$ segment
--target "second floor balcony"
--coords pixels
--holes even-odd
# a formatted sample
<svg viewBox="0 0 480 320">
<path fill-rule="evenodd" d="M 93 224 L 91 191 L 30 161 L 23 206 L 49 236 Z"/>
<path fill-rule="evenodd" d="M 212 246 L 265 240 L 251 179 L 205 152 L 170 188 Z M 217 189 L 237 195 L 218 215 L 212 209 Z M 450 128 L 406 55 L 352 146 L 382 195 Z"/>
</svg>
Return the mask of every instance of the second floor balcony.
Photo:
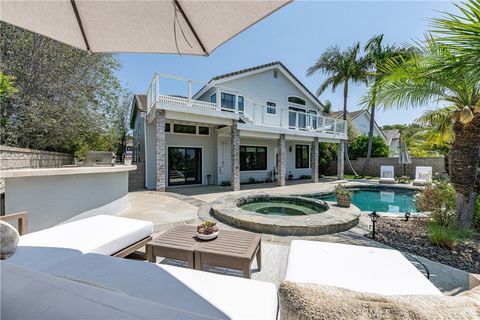
<svg viewBox="0 0 480 320">
<path fill-rule="evenodd" d="M 232 89 L 206 84 L 201 84 L 212 89 L 213 102 L 193 98 L 192 92 L 194 84 L 198 84 L 201 82 L 164 75 L 155 74 L 147 93 L 148 118 L 153 120 L 156 109 L 161 109 L 178 112 L 232 119 L 240 119 L 248 125 L 267 127 L 276 127 L 303 132 L 315 132 L 329 134 L 346 138 L 347 130 L 346 122 L 343 120 L 318 114 L 316 110 L 303 110 L 292 106 L 267 103 L 260 103 L 246 94 Z M 180 81 L 186 89 L 187 95 L 172 95 L 162 93 L 160 89 L 164 79 Z"/>
</svg>

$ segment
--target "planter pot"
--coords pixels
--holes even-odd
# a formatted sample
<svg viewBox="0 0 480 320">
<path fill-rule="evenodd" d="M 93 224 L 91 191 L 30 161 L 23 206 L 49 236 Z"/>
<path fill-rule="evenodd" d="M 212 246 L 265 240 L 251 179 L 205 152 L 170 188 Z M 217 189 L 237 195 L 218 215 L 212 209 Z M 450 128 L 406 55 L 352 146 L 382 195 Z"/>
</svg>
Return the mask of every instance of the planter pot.
<svg viewBox="0 0 480 320">
<path fill-rule="evenodd" d="M 336 195 L 337 203 L 338 206 L 342 207 L 346 207 L 346 208 L 350 207 L 352 199 L 351 196 L 337 195 Z"/>
<path fill-rule="evenodd" d="M 124 159 L 124 165 L 130 166 L 132 163 L 132 159 Z"/>
</svg>

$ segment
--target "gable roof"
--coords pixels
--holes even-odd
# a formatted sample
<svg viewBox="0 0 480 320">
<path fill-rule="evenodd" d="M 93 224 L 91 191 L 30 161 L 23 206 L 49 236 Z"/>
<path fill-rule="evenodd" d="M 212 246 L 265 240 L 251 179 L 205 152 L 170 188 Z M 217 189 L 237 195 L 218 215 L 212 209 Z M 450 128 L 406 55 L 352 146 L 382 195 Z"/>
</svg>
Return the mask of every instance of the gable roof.
<svg viewBox="0 0 480 320">
<path fill-rule="evenodd" d="M 146 95 L 134 94 L 132 101 L 132 105 L 130 113 L 130 128 L 134 130 L 134 127 L 136 116 L 138 112 L 146 112 L 147 110 L 147 97 Z"/>
<path fill-rule="evenodd" d="M 400 131 L 397 129 L 390 129 L 388 130 L 382 130 L 386 138 L 388 146 L 389 145 L 390 145 L 393 139 L 399 139 L 400 137 Z"/>
<path fill-rule="evenodd" d="M 361 115 L 365 112 L 368 112 L 365 110 L 356 110 L 358 111 L 347 112 L 347 116 L 351 118 L 353 120 Z M 336 118 L 342 118 L 343 115 L 343 111 L 337 111 L 335 112 L 331 112 L 329 115 Z"/>
<path fill-rule="evenodd" d="M 220 75 L 215 76 L 207 83 L 210 84 L 213 82 L 223 82 L 227 79 L 235 76 L 239 76 L 243 75 L 246 76 L 253 72 L 259 71 L 277 66 L 279 70 L 282 70 L 287 76 L 291 77 L 295 85 L 299 87 L 300 91 L 304 91 L 305 95 L 310 97 L 319 108 L 323 107 L 323 105 L 317 97 L 281 62 L 279 61 L 275 61 L 269 63 L 251 67 Z M 196 97 L 203 93 L 204 89 L 208 86 L 204 86 L 193 96 Z"/>
</svg>

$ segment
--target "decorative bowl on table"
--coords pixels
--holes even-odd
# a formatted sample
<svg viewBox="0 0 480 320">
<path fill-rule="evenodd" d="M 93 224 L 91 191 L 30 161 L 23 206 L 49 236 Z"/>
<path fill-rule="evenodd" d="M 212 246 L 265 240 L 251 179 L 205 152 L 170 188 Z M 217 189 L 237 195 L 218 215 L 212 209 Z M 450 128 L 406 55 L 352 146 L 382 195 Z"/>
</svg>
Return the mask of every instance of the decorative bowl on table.
<svg viewBox="0 0 480 320">
<path fill-rule="evenodd" d="M 206 220 L 201 224 L 197 226 L 197 238 L 201 239 L 202 240 L 210 240 L 214 239 L 218 236 L 219 232 L 218 227 L 217 229 L 216 224 L 217 223 Z"/>
</svg>

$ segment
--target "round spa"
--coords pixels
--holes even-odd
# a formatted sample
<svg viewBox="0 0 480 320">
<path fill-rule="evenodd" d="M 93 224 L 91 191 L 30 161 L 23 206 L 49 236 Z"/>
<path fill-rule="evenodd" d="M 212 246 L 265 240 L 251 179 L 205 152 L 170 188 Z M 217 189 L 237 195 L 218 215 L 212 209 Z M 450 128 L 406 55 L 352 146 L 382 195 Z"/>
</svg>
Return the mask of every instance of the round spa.
<svg viewBox="0 0 480 320">
<path fill-rule="evenodd" d="M 345 231 L 355 226 L 358 222 L 360 210 L 354 206 L 350 208 L 341 208 L 321 200 L 296 196 L 289 196 L 265 194 L 251 194 L 253 195 L 230 196 L 224 197 L 214 202 L 211 207 L 211 214 L 217 219 L 234 227 L 254 232 L 286 236 L 311 236 L 335 233 Z"/>
</svg>

